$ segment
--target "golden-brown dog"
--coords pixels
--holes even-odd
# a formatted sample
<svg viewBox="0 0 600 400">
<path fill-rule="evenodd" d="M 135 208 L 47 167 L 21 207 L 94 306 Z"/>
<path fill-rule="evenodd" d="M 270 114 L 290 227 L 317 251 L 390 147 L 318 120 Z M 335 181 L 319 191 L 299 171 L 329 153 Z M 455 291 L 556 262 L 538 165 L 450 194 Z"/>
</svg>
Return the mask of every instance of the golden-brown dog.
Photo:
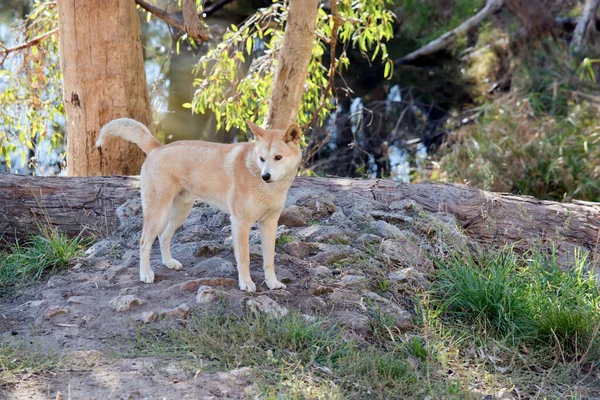
<svg viewBox="0 0 600 400">
<path fill-rule="evenodd" d="M 260 226 L 265 282 L 270 289 L 286 288 L 277 278 L 274 271 L 274 258 L 277 223 L 285 202 L 287 193 L 296 175 L 301 158 L 300 140 L 301 132 L 297 125 L 292 125 L 286 130 L 265 130 L 248 121 L 248 125 L 256 138 L 255 142 L 235 144 L 222 144 L 199 141 L 178 141 L 162 146 L 143 124 L 131 119 L 123 118 L 111 121 L 102 128 L 96 146 L 102 146 L 107 137 L 119 137 L 136 144 L 148 155 L 140 173 L 140 183 L 143 212 L 143 228 L 140 244 L 140 280 L 147 283 L 154 282 L 154 274 L 150 265 L 150 251 L 155 238 L 159 236 L 163 264 L 170 269 L 179 270 L 183 265 L 171 257 L 170 244 L 174 232 L 190 214 L 195 197 L 229 214 L 231 218 L 234 249 L 237 264 L 240 289 L 252 292 L 257 289 L 249 273 L 249 234 L 252 224 L 258 221 Z"/>
</svg>

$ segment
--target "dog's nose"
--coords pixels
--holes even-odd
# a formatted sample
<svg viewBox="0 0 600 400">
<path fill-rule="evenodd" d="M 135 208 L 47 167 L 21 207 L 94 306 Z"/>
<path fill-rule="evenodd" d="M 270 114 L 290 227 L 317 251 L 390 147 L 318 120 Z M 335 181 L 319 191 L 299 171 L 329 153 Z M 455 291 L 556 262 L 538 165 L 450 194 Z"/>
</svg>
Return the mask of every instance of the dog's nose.
<svg viewBox="0 0 600 400">
<path fill-rule="evenodd" d="M 270 181 L 271 175 L 270 173 L 265 173 L 263 174 L 262 175 L 262 179 L 266 182 Z"/>
</svg>

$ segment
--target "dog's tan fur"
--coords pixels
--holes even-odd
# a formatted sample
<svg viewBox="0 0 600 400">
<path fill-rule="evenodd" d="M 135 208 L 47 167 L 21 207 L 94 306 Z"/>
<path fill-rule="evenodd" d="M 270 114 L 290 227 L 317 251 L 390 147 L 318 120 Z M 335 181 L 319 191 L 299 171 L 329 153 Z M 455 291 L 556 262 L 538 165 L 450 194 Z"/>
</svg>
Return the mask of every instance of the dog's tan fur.
<svg viewBox="0 0 600 400">
<path fill-rule="evenodd" d="M 231 215 L 234 248 L 237 264 L 240 289 L 252 292 L 257 289 L 249 274 L 249 234 L 252 224 L 259 221 L 263 256 L 263 264 L 266 285 L 271 289 L 286 288 L 277 279 L 274 270 L 274 258 L 277 223 L 285 202 L 286 196 L 296 174 L 301 158 L 300 142 L 301 130 L 294 124 L 286 130 L 265 130 L 248 121 L 248 125 L 256 138 L 255 142 L 236 144 L 222 144 L 199 141 L 177 141 L 164 146 L 155 139 L 144 125 L 134 120 L 122 118 L 110 122 L 102 128 L 96 147 L 101 146 L 107 137 L 119 137 L 137 144 L 148 156 L 140 173 L 140 182 L 144 224 L 140 244 L 140 280 L 147 283 L 154 282 L 154 274 L 150 266 L 150 250 L 155 238 L 159 236 L 163 265 L 176 270 L 182 269 L 181 263 L 171 257 L 170 244 L 173 234 L 189 215 L 195 197 Z M 271 177 L 267 183 L 263 180 L 269 173 Z"/>
</svg>

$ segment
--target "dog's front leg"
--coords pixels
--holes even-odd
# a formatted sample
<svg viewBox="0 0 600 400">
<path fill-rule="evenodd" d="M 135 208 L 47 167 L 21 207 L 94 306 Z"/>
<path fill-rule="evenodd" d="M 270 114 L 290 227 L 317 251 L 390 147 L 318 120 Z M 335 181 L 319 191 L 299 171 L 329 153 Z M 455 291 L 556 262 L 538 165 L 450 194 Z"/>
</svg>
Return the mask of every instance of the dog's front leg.
<svg viewBox="0 0 600 400">
<path fill-rule="evenodd" d="M 249 265 L 249 238 L 250 224 L 236 219 L 232 217 L 232 233 L 235 253 L 238 271 L 239 285 L 240 289 L 255 293 L 256 287 L 250 276 Z"/>
<path fill-rule="evenodd" d="M 274 262 L 275 248 L 277 224 L 279 217 L 279 213 L 274 217 L 270 217 L 270 218 L 260 222 L 261 243 L 263 256 L 263 266 L 265 277 L 265 282 L 269 289 L 277 289 L 281 288 L 285 289 L 286 285 L 278 281 L 274 269 Z"/>
</svg>

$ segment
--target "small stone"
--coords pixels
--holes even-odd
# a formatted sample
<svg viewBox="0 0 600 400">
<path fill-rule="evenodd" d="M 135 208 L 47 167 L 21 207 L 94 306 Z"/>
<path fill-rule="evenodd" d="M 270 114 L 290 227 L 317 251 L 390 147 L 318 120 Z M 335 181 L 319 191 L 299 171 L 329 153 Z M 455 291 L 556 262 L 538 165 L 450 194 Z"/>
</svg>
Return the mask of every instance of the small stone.
<svg viewBox="0 0 600 400">
<path fill-rule="evenodd" d="M 218 254 L 223 250 L 218 243 L 207 242 L 202 244 L 194 251 L 193 255 L 197 257 L 199 257 L 214 256 Z"/>
<path fill-rule="evenodd" d="M 184 303 L 175 308 L 160 311 L 159 316 L 161 318 L 178 319 L 182 319 L 186 317 L 190 310 L 190 307 L 186 304 Z"/>
<path fill-rule="evenodd" d="M 151 311 L 146 311 L 148 312 L 143 312 L 135 316 L 133 319 L 145 323 L 149 323 L 155 320 L 158 316 L 157 312 Z"/>
<path fill-rule="evenodd" d="M 301 315 L 303 319 L 310 323 L 314 323 L 317 322 L 317 317 L 306 314 L 303 314 Z"/>
<path fill-rule="evenodd" d="M 345 245 L 320 245 L 319 249 L 322 251 L 320 253 L 310 258 L 310 261 L 319 264 L 331 265 L 339 261 L 350 257 L 354 255 L 355 251 L 352 247 Z"/>
<path fill-rule="evenodd" d="M 120 275 L 126 271 L 127 269 L 126 267 L 121 265 L 117 265 L 109 268 L 103 274 L 103 279 L 107 280 L 110 283 L 115 283 L 116 277 L 116 276 Z"/>
<path fill-rule="evenodd" d="M 202 261 L 195 265 L 191 270 L 194 275 L 208 274 L 212 274 L 220 276 L 227 276 L 235 273 L 236 269 L 234 265 L 229 261 L 219 257 L 212 257 Z"/>
<path fill-rule="evenodd" d="M 54 306 L 47 309 L 45 315 L 46 319 L 50 319 L 57 315 L 66 314 L 68 313 L 68 310 L 62 307 L 58 306 Z"/>
<path fill-rule="evenodd" d="M 114 310 L 118 312 L 126 311 L 130 310 L 135 307 L 145 304 L 145 301 L 133 295 L 126 295 L 122 296 L 118 296 L 109 301 Z"/>
<path fill-rule="evenodd" d="M 166 290 L 172 292 L 186 292 L 195 291 L 198 287 L 202 285 L 214 287 L 215 286 L 234 287 L 238 285 L 238 281 L 234 279 L 217 277 L 215 278 L 204 278 L 191 280 L 171 286 Z"/>
<path fill-rule="evenodd" d="M 320 285 L 316 285 L 315 287 L 311 288 L 311 293 L 316 296 L 320 296 L 326 294 L 335 292 L 333 291 L 335 290 L 331 287 Z"/>
<path fill-rule="evenodd" d="M 224 226 L 227 222 L 227 214 L 220 212 L 211 217 L 211 218 L 207 225 L 212 228 L 220 227 Z"/>
<path fill-rule="evenodd" d="M 260 295 L 253 299 L 249 299 L 246 304 L 252 312 L 262 312 L 266 314 L 270 315 L 276 318 L 280 318 L 288 314 L 288 309 L 280 305 L 274 300 L 264 295 Z"/>
<path fill-rule="evenodd" d="M 389 239 L 406 239 L 406 235 L 397 227 L 385 221 L 380 220 L 375 222 L 368 224 L 368 229 L 373 233 L 384 238 Z"/>
<path fill-rule="evenodd" d="M 221 295 L 225 293 L 225 292 L 218 290 L 213 287 L 207 286 L 200 286 L 197 291 L 196 298 L 196 303 L 203 304 L 210 303 L 217 299 Z"/>
<path fill-rule="evenodd" d="M 57 275 L 55 275 L 50 277 L 47 283 L 47 287 L 53 288 L 54 287 L 59 287 L 64 285 L 66 281 L 64 277 Z"/>
<path fill-rule="evenodd" d="M 306 226 L 310 220 L 310 216 L 306 209 L 303 207 L 292 205 L 285 208 L 284 209 L 281 214 L 277 225 L 284 225 L 288 227 L 297 227 Z"/>
<path fill-rule="evenodd" d="M 116 211 L 117 217 L 119 218 L 120 224 L 124 224 L 126 220 L 130 218 L 139 214 L 142 209 L 141 200 L 137 198 L 135 199 L 131 199 L 126 202 L 117 208 Z"/>
<path fill-rule="evenodd" d="M 365 292 L 363 295 L 364 297 L 369 299 L 375 301 L 382 303 L 390 303 L 390 300 L 385 298 L 374 292 Z"/>
<path fill-rule="evenodd" d="M 311 276 L 316 277 L 330 277 L 332 276 L 332 272 L 329 268 L 320 265 L 309 269 L 309 272 Z"/>
<path fill-rule="evenodd" d="M 388 205 L 389 209 L 394 210 L 404 210 L 408 211 L 411 210 L 415 210 L 417 211 L 422 208 L 412 200 L 401 200 L 399 201 L 394 201 L 392 202 Z"/>
<path fill-rule="evenodd" d="M 309 194 L 300 198 L 296 201 L 296 205 L 306 207 L 311 213 L 313 218 L 319 218 L 327 216 L 335 212 L 336 211 L 336 207 L 334 203 L 335 198 L 331 195 L 324 193 L 319 195 Z"/>
<path fill-rule="evenodd" d="M 96 298 L 92 296 L 72 296 L 67 299 L 67 303 L 70 304 L 83 304 L 87 305 L 96 303 Z"/>
<path fill-rule="evenodd" d="M 346 227 L 351 224 L 351 220 L 341 211 L 336 211 L 329 217 L 328 222 L 329 223 L 334 224 L 340 226 L 344 226 Z"/>
<path fill-rule="evenodd" d="M 354 285 L 359 284 L 367 280 L 366 276 L 360 275 L 344 275 L 340 280 L 341 283 L 345 285 Z"/>
<path fill-rule="evenodd" d="M 290 242 L 282 245 L 282 250 L 288 254 L 294 257 L 300 258 L 302 259 L 308 256 L 312 253 L 314 253 L 317 247 L 313 244 L 304 242 Z"/>
<path fill-rule="evenodd" d="M 15 308 L 20 309 L 31 307 L 36 308 L 41 306 L 47 303 L 47 300 L 45 299 L 41 299 L 43 300 L 36 300 L 28 301 Z"/>
<path fill-rule="evenodd" d="M 412 276 L 415 271 L 414 268 L 410 267 L 399 270 L 391 272 L 387 275 L 388 279 L 390 279 L 396 281 L 405 281 L 410 277 Z"/>
<path fill-rule="evenodd" d="M 381 237 L 374 234 L 368 233 L 359 236 L 356 240 L 357 243 L 362 246 L 377 245 L 381 243 L 382 239 Z"/>
</svg>

